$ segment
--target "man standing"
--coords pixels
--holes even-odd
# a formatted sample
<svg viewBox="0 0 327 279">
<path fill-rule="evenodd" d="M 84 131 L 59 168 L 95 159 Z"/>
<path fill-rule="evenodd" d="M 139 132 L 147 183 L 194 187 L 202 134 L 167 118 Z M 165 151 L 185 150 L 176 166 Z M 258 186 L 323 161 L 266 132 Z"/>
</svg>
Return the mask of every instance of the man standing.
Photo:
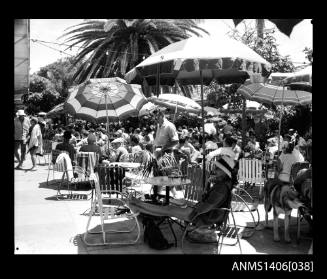
<svg viewBox="0 0 327 279">
<path fill-rule="evenodd" d="M 153 114 L 154 114 L 154 118 L 157 123 L 157 128 L 155 137 L 154 142 L 155 157 L 158 158 L 162 156 L 164 152 L 171 152 L 174 147 L 178 144 L 179 140 L 177 132 L 175 125 L 166 119 L 163 111 L 154 111 Z"/>
<path fill-rule="evenodd" d="M 154 142 L 154 156 L 157 160 L 165 153 L 171 153 L 174 147 L 176 147 L 179 142 L 179 137 L 175 125 L 166 119 L 163 111 L 158 110 L 153 111 L 154 119 L 157 124 L 157 127 Z M 160 186 L 154 185 L 153 189 L 154 191 L 154 198 L 156 198 L 157 194 L 161 191 L 162 187 Z M 176 196 L 176 191 L 174 188 L 170 188 L 170 190 L 175 198 Z"/>
<path fill-rule="evenodd" d="M 16 167 L 17 168 L 21 168 L 24 160 L 25 160 L 26 146 L 27 134 L 28 136 L 30 126 L 31 126 L 29 119 L 26 117 L 24 110 L 18 110 L 17 112 L 17 116 L 14 120 L 14 137 L 15 143 L 14 150 L 14 154 L 19 163 Z M 21 155 L 20 157 L 18 152 L 19 146 L 21 151 Z"/>
</svg>

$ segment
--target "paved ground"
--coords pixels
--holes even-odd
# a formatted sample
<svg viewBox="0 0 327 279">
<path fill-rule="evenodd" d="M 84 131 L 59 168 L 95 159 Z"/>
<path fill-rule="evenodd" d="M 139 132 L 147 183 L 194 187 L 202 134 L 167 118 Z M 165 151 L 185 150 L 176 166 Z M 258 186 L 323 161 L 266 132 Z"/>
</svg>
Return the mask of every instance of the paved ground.
<svg viewBox="0 0 327 279">
<path fill-rule="evenodd" d="M 90 201 L 59 201 L 53 198 L 56 193 L 55 186 L 47 186 L 46 182 L 48 170 L 46 165 L 38 165 L 37 171 L 28 171 L 32 164 L 28 156 L 23 170 L 15 170 L 15 245 L 15 254 L 184 254 L 215 254 L 217 250 L 216 244 L 196 244 L 185 241 L 183 251 L 180 244 L 181 232 L 177 225 L 173 226 L 178 239 L 178 246 L 164 251 L 153 250 L 143 243 L 143 233 L 136 245 L 129 245 L 90 247 L 86 246 L 82 239 L 85 232 L 88 216 L 84 214 L 90 207 Z M 293 211 L 290 229 L 292 243 L 286 244 L 283 239 L 283 215 L 280 215 L 280 228 L 281 242 L 273 242 L 272 221 L 272 212 L 269 213 L 269 223 L 266 229 L 264 225 L 264 211 L 262 205 L 259 205 L 260 217 L 261 222 L 254 234 L 250 237 L 244 236 L 241 240 L 242 254 L 307 254 L 312 242 L 307 224 L 303 220 L 302 227 L 302 238 L 298 245 L 295 240 L 296 234 L 296 210 Z M 235 213 L 237 225 L 252 225 L 251 220 L 248 213 Z M 239 247 L 223 245 L 222 254 L 240 254 Z M 164 229 L 164 234 L 169 241 L 173 239 L 168 229 Z M 128 222 L 122 221 L 114 225 L 124 226 Z M 56 173 L 55 178 L 60 179 L 60 174 Z M 93 235 L 90 242 L 96 239 Z M 49 179 L 52 180 L 52 172 Z"/>
</svg>

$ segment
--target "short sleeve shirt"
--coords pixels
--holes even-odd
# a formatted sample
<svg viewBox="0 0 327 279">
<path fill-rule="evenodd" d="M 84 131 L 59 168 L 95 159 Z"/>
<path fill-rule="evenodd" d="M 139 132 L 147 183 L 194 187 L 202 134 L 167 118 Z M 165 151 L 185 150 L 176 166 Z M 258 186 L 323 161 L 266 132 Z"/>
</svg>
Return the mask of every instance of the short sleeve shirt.
<svg viewBox="0 0 327 279">
<path fill-rule="evenodd" d="M 278 177 L 281 181 L 288 182 L 290 181 L 290 178 L 291 168 L 294 163 L 298 162 L 297 158 L 293 155 L 295 154 L 286 154 L 282 153 L 279 157 L 280 162 L 281 161 L 283 167 Z"/>
<path fill-rule="evenodd" d="M 164 119 L 164 121 L 162 125 L 160 126 L 162 127 L 158 126 L 154 143 L 155 146 L 161 146 L 165 145 L 170 142 L 179 140 L 177 131 L 175 125 L 167 120 L 168 119 Z"/>
</svg>

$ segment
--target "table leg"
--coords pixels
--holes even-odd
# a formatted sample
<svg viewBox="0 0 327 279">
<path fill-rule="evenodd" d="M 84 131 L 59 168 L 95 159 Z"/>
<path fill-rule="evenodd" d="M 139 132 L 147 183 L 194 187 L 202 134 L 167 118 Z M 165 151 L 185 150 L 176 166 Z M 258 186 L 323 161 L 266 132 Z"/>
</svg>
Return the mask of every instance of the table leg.
<svg viewBox="0 0 327 279">
<path fill-rule="evenodd" d="M 166 198 L 165 205 L 169 205 L 170 190 L 170 188 L 168 187 L 166 187 Z"/>
</svg>

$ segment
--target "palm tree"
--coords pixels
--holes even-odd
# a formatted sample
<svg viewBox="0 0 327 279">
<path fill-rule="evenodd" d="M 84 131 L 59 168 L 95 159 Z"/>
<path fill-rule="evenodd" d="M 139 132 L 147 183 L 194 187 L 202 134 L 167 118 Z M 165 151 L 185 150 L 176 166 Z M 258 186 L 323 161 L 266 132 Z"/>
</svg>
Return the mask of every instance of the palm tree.
<svg viewBox="0 0 327 279">
<path fill-rule="evenodd" d="M 75 59 L 75 64 L 83 62 L 76 72 L 74 76 L 75 81 L 79 83 L 90 78 L 100 77 L 121 76 L 138 64 L 146 57 L 166 46 L 174 42 L 190 37 L 192 35 L 201 36 L 199 32 L 209 33 L 196 25 L 199 20 L 187 19 L 109 19 L 107 20 L 89 20 L 70 27 L 62 37 L 68 37 L 65 42 L 70 44 L 68 48 L 81 44 L 81 50 L 77 55 Z"/>
</svg>

